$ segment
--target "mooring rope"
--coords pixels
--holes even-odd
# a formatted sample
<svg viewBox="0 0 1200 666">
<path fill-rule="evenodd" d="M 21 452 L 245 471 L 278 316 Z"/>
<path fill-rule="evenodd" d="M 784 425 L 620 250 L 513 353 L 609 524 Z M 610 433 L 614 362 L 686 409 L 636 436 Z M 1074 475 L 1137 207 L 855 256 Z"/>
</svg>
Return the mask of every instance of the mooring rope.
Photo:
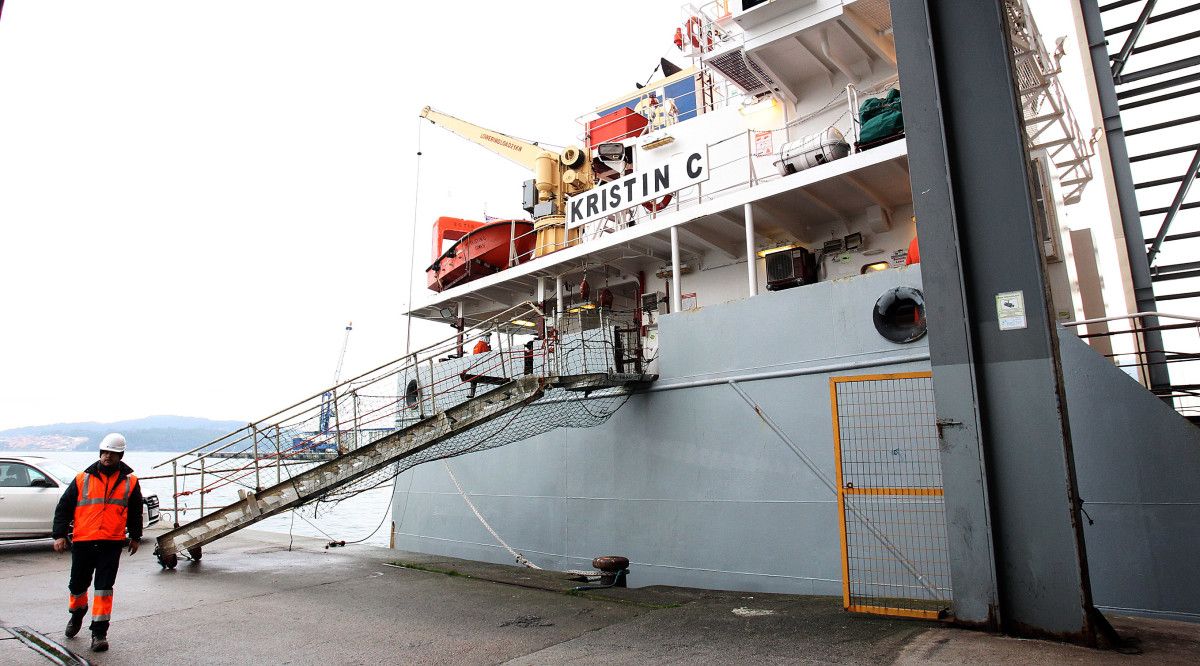
<svg viewBox="0 0 1200 666">
<path fill-rule="evenodd" d="M 443 465 L 464 501 L 485 528 L 497 542 L 512 555 L 517 563 L 532 569 L 541 570 L 542 568 L 534 564 L 513 548 L 496 532 L 480 512 L 465 491 L 451 469 L 447 462 L 443 461 Z"/>
</svg>

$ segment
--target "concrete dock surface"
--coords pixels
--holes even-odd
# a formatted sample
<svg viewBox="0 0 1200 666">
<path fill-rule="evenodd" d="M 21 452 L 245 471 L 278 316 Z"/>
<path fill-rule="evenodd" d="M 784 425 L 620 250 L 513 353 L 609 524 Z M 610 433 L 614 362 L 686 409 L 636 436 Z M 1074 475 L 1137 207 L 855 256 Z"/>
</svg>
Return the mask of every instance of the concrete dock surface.
<svg viewBox="0 0 1200 666">
<path fill-rule="evenodd" d="M 922 621 L 844 613 L 838 598 L 650 587 L 571 593 L 574 583 L 561 573 L 465 561 L 365 546 L 326 549 L 322 540 L 282 535 L 248 530 L 208 545 L 200 562 L 181 561 L 176 571 L 162 571 L 153 557 L 153 530 L 136 555 L 123 557 L 115 591 L 109 653 L 90 653 L 87 626 L 74 640 L 63 637 L 70 557 L 52 552 L 49 541 L 0 544 L 0 627 L 28 626 L 96 664 L 348 664 L 415 663 L 445 664 L 838 663 L 861 664 L 1067 663 L 1200 664 L 1200 624 L 1111 616 L 1119 633 L 1135 640 L 1141 654 L 1098 651 L 1046 641 L 1019 640 Z M 0 664 L 48 664 L 48 660 L 0 629 Z M 637 584 L 635 565 L 629 583 Z"/>
</svg>

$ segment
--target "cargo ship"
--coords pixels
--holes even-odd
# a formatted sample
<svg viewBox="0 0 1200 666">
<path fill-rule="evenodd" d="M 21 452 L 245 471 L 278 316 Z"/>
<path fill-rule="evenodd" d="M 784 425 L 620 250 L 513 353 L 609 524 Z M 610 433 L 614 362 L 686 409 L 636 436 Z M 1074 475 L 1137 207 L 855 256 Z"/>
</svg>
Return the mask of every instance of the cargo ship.
<svg viewBox="0 0 1200 666">
<path fill-rule="evenodd" d="M 561 150 L 489 129 L 486 112 L 422 110 L 422 118 L 530 171 L 511 188 L 525 219 L 416 221 L 431 230 L 426 285 L 408 315 L 442 325 L 448 337 L 291 407 L 193 455 L 251 447 L 261 460 L 215 478 L 254 479 L 255 493 L 158 539 L 163 566 L 242 525 L 308 502 L 394 481 L 390 542 L 396 549 L 561 570 L 587 569 L 599 554 L 628 557 L 627 584 L 842 596 L 846 610 L 931 618 L 1097 645 L 1105 631 L 1100 610 L 1200 621 L 1200 580 L 1192 569 L 1200 538 L 1200 436 L 1192 421 L 1196 390 L 1187 365 L 1196 355 L 1162 345 L 1195 333 L 1194 294 L 1160 295 L 1178 308 L 1173 315 L 1156 307 L 1150 269 L 1168 233 L 1195 173 L 1134 185 L 1121 120 L 1128 107 L 1170 103 L 1161 82 L 1130 90 L 1130 84 L 1187 67 L 1186 62 L 1121 72 L 1131 55 L 1179 43 L 1186 35 L 1134 48 L 1142 29 L 1182 14 L 1128 2 L 1037 4 L 1063 37 L 1049 47 L 1027 0 L 934 3 L 911 0 L 731 0 L 684 6 L 657 80 L 581 108 L 578 134 Z M 336 432 L 336 459 L 282 482 L 289 435 Z M 1161 228 L 1144 242 L 1135 191 L 1166 183 L 1181 186 Z M 1154 276 L 1189 277 L 1185 263 L 1153 268 Z M 1130 137 L 1180 124 L 1156 123 L 1129 130 Z M 1137 157 L 1187 154 L 1187 145 Z M 1126 35 L 1110 55 L 1104 36 Z M 332 428 L 315 426 L 332 405 Z"/>
<path fill-rule="evenodd" d="M 599 553 L 622 553 L 633 561 L 630 583 L 841 596 L 854 566 L 894 570 L 865 594 L 874 598 L 916 595 L 926 609 L 947 609 L 954 595 L 947 557 L 944 506 L 938 494 L 893 495 L 893 503 L 862 507 L 889 533 L 905 523 L 926 536 L 909 540 L 847 534 L 845 498 L 850 455 L 864 468 L 903 459 L 903 471 L 888 472 L 931 493 L 940 486 L 938 426 L 932 414 L 931 366 L 918 238 L 923 224 L 913 205 L 902 84 L 888 1 L 774 1 L 685 6 L 675 33 L 678 60 L 691 65 L 596 107 L 580 118 L 579 147 L 523 184 L 524 204 L 537 231 L 518 230 L 506 240 L 521 261 L 430 293 L 411 315 L 465 329 L 469 341 L 485 328 L 523 340 L 530 330 L 494 318 L 525 300 L 545 306 L 538 340 L 566 319 L 587 330 L 589 308 L 606 309 L 617 324 L 639 331 L 634 354 L 658 379 L 593 428 L 562 428 L 479 453 L 409 469 L 395 482 L 394 547 L 493 562 L 512 561 L 507 545 L 543 568 L 580 569 Z M 1177 465 L 1199 472 L 1196 429 L 1147 390 L 1146 367 L 1137 365 L 1136 335 L 1110 335 L 1137 306 L 1125 297 L 1132 284 L 1113 225 L 1111 170 L 1097 153 L 1105 141 L 1086 91 L 1066 88 L 1062 72 L 1092 74 L 1082 23 L 1055 27 L 1070 36 L 1048 51 L 1027 2 L 1005 2 L 1017 99 L 1022 109 L 1039 250 L 1059 340 L 1079 485 L 1090 520 L 1084 529 L 1097 605 L 1200 619 L 1200 586 L 1195 576 L 1148 584 L 1148 567 L 1180 571 L 1183 543 L 1197 545 L 1196 486 L 1167 471 Z M 1156 441 L 1109 441 L 1100 413 L 1116 406 L 1148 432 L 1169 432 Z M 436 113 L 435 122 L 485 147 L 470 124 Z M 1142 520 L 1161 523 L 1176 536 L 1128 539 Z M 869 388 L 890 405 L 873 413 L 853 402 Z M 1151 492 L 1131 477 L 1147 472 L 1177 479 Z M 554 190 L 563 172 L 592 186 Z M 852 444 L 846 428 L 877 428 Z M 1004 302 L 996 320 L 1019 311 L 1020 303 Z M 873 539 L 854 560 L 854 538 Z"/>
</svg>

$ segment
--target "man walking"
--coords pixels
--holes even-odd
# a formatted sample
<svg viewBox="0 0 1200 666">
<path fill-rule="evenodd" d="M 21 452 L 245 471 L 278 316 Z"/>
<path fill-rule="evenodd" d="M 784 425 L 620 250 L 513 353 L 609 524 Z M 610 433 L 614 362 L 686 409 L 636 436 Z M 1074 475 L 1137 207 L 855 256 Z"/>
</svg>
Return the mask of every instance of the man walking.
<svg viewBox="0 0 1200 666">
<path fill-rule="evenodd" d="M 61 497 L 56 509 L 53 525 L 54 549 L 61 553 L 68 549 L 67 536 L 69 529 L 73 536 L 69 607 L 70 617 L 64 633 L 69 638 L 78 634 L 88 609 L 87 590 L 95 574 L 95 586 L 90 629 L 92 634 L 91 650 L 101 652 L 108 649 L 107 635 L 112 611 L 113 589 L 122 550 L 128 539 L 129 554 L 136 553 L 142 533 L 142 492 L 132 469 L 121 461 L 126 447 L 125 437 L 114 432 L 104 437 L 99 446 L 99 460 L 77 476 Z"/>
</svg>

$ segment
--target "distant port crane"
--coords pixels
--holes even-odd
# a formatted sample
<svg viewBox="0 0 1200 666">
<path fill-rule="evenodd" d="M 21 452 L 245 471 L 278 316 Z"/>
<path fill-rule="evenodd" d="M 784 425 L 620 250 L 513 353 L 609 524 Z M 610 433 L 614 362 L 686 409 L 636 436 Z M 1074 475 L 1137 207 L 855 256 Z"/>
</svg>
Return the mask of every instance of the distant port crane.
<svg viewBox="0 0 1200 666">
<path fill-rule="evenodd" d="M 331 422 L 333 418 L 336 404 L 336 396 L 332 388 L 323 393 L 321 407 L 319 415 L 319 436 L 325 437 L 329 435 Z M 339 383 L 352 327 L 352 321 L 347 323 L 343 340 L 343 344 L 339 355 L 331 386 L 335 386 Z M 324 445 L 318 448 L 322 450 L 333 449 L 337 446 L 336 441 L 331 442 L 332 446 Z"/>
</svg>

